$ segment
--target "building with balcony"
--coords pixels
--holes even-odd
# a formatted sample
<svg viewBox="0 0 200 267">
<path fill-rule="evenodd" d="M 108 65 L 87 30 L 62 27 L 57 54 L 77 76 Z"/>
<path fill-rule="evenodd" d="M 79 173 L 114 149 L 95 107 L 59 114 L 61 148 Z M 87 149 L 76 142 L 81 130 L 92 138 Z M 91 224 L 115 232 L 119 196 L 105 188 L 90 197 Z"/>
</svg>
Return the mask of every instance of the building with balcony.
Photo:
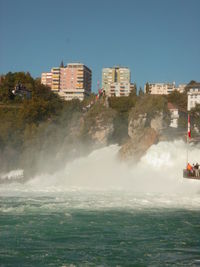
<svg viewBox="0 0 200 267">
<path fill-rule="evenodd" d="M 148 93 L 147 90 L 147 85 L 145 85 L 144 89 L 144 93 L 146 93 L 154 95 L 165 95 L 169 94 L 173 91 L 175 90 L 175 82 L 171 83 L 149 83 L 148 86 L 149 84 Z"/>
<path fill-rule="evenodd" d="M 110 97 L 116 96 L 117 97 L 125 96 L 129 96 L 130 92 L 134 90 L 134 84 L 129 83 L 125 83 L 121 82 L 122 83 L 116 82 L 115 83 L 111 83 L 108 90 L 107 95 Z"/>
<path fill-rule="evenodd" d="M 41 78 L 41 83 L 45 85 L 50 87 L 51 89 L 52 83 L 52 72 L 45 72 L 47 73 L 42 73 Z"/>
<path fill-rule="evenodd" d="M 148 93 L 147 90 L 147 83 L 144 87 L 144 93 L 146 93 L 154 95 L 167 95 L 171 93 L 176 90 L 181 93 L 183 93 L 185 89 L 186 85 L 187 84 L 180 84 L 177 88 L 175 82 L 172 83 L 148 83 Z"/>
<path fill-rule="evenodd" d="M 52 79 L 51 83 L 51 87 L 52 91 L 57 92 L 63 99 L 67 100 L 71 100 L 75 98 L 82 100 L 87 96 L 89 96 L 91 92 L 92 72 L 88 67 L 81 63 L 69 63 L 65 68 L 64 66 L 57 68 L 52 68 L 51 71 Z M 47 85 L 47 83 L 45 79 L 47 79 L 47 73 L 42 73 L 42 77 L 41 82 L 46 85 Z"/>
<path fill-rule="evenodd" d="M 51 87 L 52 91 L 57 92 L 59 92 L 60 86 L 60 68 L 58 67 L 53 68 L 51 69 L 52 77 L 52 83 Z"/>
<path fill-rule="evenodd" d="M 111 96 L 119 96 L 117 97 L 124 96 L 128 96 L 130 93 L 133 88 L 134 90 L 134 85 L 130 83 L 131 77 L 130 69 L 126 67 L 113 67 L 111 68 L 103 68 L 102 71 L 102 88 L 105 92 L 106 95 L 110 97 Z"/>
<path fill-rule="evenodd" d="M 80 63 L 70 63 L 64 68 L 60 68 L 60 90 L 59 92 L 60 96 L 64 97 L 65 100 L 70 100 L 74 98 L 79 98 L 77 99 L 83 100 L 85 97 L 90 95 L 91 91 L 92 73 L 90 69 L 86 66 Z"/>
<path fill-rule="evenodd" d="M 192 108 L 195 108 L 197 104 L 200 104 L 200 86 L 196 87 L 197 86 L 190 88 L 187 94 L 188 96 L 188 104 L 187 108 L 189 112 Z"/>
</svg>

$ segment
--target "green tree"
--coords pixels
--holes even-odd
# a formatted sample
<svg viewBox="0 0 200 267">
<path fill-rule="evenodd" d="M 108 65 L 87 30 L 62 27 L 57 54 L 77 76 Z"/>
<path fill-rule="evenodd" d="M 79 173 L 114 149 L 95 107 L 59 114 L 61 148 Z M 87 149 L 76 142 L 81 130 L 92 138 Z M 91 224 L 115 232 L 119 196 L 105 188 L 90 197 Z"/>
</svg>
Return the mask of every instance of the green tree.
<svg viewBox="0 0 200 267">
<path fill-rule="evenodd" d="M 145 86 L 146 90 L 146 94 L 149 94 L 150 92 L 150 87 L 148 81 Z"/>
<path fill-rule="evenodd" d="M 172 103 L 173 104 L 179 108 L 179 110 L 184 111 L 186 112 L 187 110 L 187 94 L 186 92 L 182 93 L 181 93 L 176 90 L 171 93 L 172 94 L 167 95 L 167 98 L 168 102 Z"/>
<path fill-rule="evenodd" d="M 155 114 L 159 112 L 163 112 L 167 114 L 168 114 L 167 101 L 165 97 L 164 96 L 152 95 L 148 95 L 144 94 L 146 95 L 141 95 L 135 105 L 136 106 L 132 108 L 130 113 L 130 117 L 133 118 L 137 119 L 140 114 L 148 114 L 149 118 L 155 117 L 154 116 Z"/>
<path fill-rule="evenodd" d="M 140 86 L 139 92 L 139 96 L 143 96 L 144 94 L 144 92 Z"/>
<path fill-rule="evenodd" d="M 198 134 L 199 136 L 199 133 L 196 133 L 194 130 L 194 128 L 200 132 L 200 104 L 196 104 L 195 108 L 194 108 L 190 111 L 191 117 L 191 122 L 193 130 L 193 136 Z"/>
<path fill-rule="evenodd" d="M 110 108 L 114 109 L 117 112 L 113 122 L 114 124 L 114 131 L 112 137 L 112 142 L 118 143 L 121 144 L 125 141 L 124 140 L 128 138 L 128 121 L 129 111 L 134 107 L 137 100 L 137 96 L 135 95 L 131 95 L 128 97 L 112 97 L 108 99 Z"/>
</svg>

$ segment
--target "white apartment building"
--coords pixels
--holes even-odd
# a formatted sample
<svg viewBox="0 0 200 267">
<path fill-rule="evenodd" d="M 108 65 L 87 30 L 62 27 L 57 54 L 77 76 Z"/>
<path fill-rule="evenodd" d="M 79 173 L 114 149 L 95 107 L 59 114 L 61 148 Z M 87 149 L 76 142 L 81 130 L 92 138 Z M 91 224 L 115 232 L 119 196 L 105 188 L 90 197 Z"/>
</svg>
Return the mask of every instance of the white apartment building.
<svg viewBox="0 0 200 267">
<path fill-rule="evenodd" d="M 158 95 L 167 95 L 171 93 L 176 90 L 180 92 L 181 93 L 183 93 L 186 86 L 186 84 L 180 84 L 177 88 L 174 81 L 173 83 L 149 83 L 149 94 Z M 145 84 L 144 91 L 146 94 L 146 86 Z"/>
<path fill-rule="evenodd" d="M 195 108 L 196 104 L 200 104 L 200 88 L 190 88 L 188 92 L 188 104 L 187 108 L 189 112 L 192 108 Z"/>
<path fill-rule="evenodd" d="M 169 94 L 173 91 L 175 90 L 175 82 L 171 83 L 149 83 L 149 94 L 158 95 L 165 95 Z M 145 84 L 144 91 L 146 93 L 147 93 L 146 90 L 146 86 Z"/>
</svg>

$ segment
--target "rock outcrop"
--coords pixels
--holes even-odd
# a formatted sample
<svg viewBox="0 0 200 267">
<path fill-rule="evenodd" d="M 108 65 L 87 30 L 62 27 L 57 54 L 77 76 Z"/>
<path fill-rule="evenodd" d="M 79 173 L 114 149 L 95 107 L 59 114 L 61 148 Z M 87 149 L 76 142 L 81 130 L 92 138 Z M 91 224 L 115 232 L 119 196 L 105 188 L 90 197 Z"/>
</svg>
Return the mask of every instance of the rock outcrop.
<svg viewBox="0 0 200 267">
<path fill-rule="evenodd" d="M 147 118 L 147 114 L 140 114 L 137 119 L 131 118 L 129 122 L 128 129 L 128 134 L 130 138 L 134 139 L 136 134 L 137 134 L 138 131 L 142 131 L 146 126 L 147 128 L 148 123 Z"/>
<path fill-rule="evenodd" d="M 122 146 L 119 152 L 119 155 L 121 159 L 125 160 L 129 160 L 131 159 L 135 161 L 138 161 L 152 145 L 158 142 L 158 135 L 156 131 L 154 129 L 150 128 L 144 128 L 144 129 L 133 136 Z"/>
<path fill-rule="evenodd" d="M 152 145 L 157 143 L 160 139 L 162 135 L 163 130 L 167 127 L 166 121 L 162 112 L 159 112 L 152 118 L 149 117 L 148 114 L 140 114 L 137 119 L 131 118 L 130 118 L 129 122 L 128 131 L 129 139 L 121 148 L 119 152 L 119 155 L 121 159 L 138 161 L 146 152 Z"/>
<path fill-rule="evenodd" d="M 99 145 L 99 146 L 103 145 L 107 145 L 110 137 L 112 134 L 114 130 L 114 128 L 113 121 L 111 120 L 106 121 L 102 118 L 97 117 L 96 120 L 95 124 L 91 126 L 88 133 L 92 140 L 95 144 L 95 145 Z"/>
</svg>

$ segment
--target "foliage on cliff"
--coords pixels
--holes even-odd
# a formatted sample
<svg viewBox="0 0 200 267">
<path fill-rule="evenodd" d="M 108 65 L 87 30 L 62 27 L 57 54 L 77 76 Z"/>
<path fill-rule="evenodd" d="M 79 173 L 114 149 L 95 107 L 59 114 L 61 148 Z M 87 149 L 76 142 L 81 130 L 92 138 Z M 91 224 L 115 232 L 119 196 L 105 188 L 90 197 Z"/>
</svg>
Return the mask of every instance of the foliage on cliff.
<svg viewBox="0 0 200 267">
<path fill-rule="evenodd" d="M 110 108 L 114 109 L 116 111 L 116 115 L 113 122 L 114 124 L 114 129 L 112 137 L 112 141 L 117 143 L 122 144 L 128 137 L 128 119 L 130 110 L 135 106 L 138 97 L 134 94 L 132 94 L 128 97 L 110 97 L 108 100 Z"/>
<path fill-rule="evenodd" d="M 181 93 L 176 90 L 171 93 L 172 94 L 167 95 L 167 98 L 168 102 L 172 103 L 173 104 L 181 111 L 186 112 L 187 110 L 187 92 Z"/>
<path fill-rule="evenodd" d="M 193 138 L 196 134 L 197 135 L 199 136 L 200 130 L 200 104 L 197 104 L 195 108 L 192 109 L 190 113 L 191 117 L 192 132 Z"/>
<path fill-rule="evenodd" d="M 149 118 L 153 118 L 158 112 L 161 112 L 168 113 L 167 105 L 167 101 L 165 97 L 163 96 L 148 95 L 144 95 L 139 97 L 137 103 L 136 101 L 135 107 L 133 107 L 129 115 L 129 118 L 137 119 L 140 114 L 142 115 L 147 114 Z"/>
<path fill-rule="evenodd" d="M 42 171 L 46 170 L 51 171 L 65 163 L 67 158 L 71 158 L 76 155 L 82 153 L 81 151 L 89 149 L 92 142 L 99 139 L 103 136 L 112 143 L 123 144 L 128 137 L 128 131 L 129 119 L 135 120 L 142 114 L 147 114 L 149 119 L 154 118 L 158 113 L 168 114 L 167 105 L 168 101 L 176 105 L 184 111 L 186 108 L 187 95 L 175 92 L 168 96 L 136 95 L 132 94 L 128 97 L 113 97 L 108 99 L 104 98 L 97 101 L 93 94 L 82 102 L 78 100 L 64 101 L 47 87 L 41 84 L 38 79 L 33 79 L 30 74 L 21 72 L 15 73 L 10 72 L 3 77 L 0 84 L 0 167 L 1 171 L 8 170 L 15 168 L 22 168 L 29 169 L 33 174 L 38 168 Z M 18 95 L 12 93 L 17 83 L 23 84 L 27 91 L 31 92 L 31 98 L 27 99 Z M 196 125 L 200 130 L 199 119 L 200 113 L 198 105 L 192 112 Z"/>
<path fill-rule="evenodd" d="M 44 157 L 51 154 L 53 156 L 53 151 L 62 146 L 64 138 L 67 134 L 71 121 L 77 121 L 82 111 L 82 104 L 77 100 L 66 102 L 60 99 L 58 95 L 54 94 L 48 87 L 41 85 L 39 81 L 32 78 L 29 73 L 21 73 L 9 73 L 5 75 L 0 85 L 0 153 L 0 166 L 1 170 L 17 167 L 24 167 L 24 163 L 34 166 L 43 152 L 45 153 Z M 13 94 L 12 92 L 17 83 L 22 83 L 31 93 L 31 99 L 26 99 Z"/>
<path fill-rule="evenodd" d="M 116 113 L 114 110 L 108 107 L 106 107 L 104 102 L 103 101 L 99 101 L 94 104 L 84 116 L 84 126 L 82 132 L 82 136 L 83 140 L 84 140 L 88 139 L 89 135 L 88 134 L 91 130 L 91 129 L 95 130 L 107 125 L 112 123 Z"/>
</svg>

